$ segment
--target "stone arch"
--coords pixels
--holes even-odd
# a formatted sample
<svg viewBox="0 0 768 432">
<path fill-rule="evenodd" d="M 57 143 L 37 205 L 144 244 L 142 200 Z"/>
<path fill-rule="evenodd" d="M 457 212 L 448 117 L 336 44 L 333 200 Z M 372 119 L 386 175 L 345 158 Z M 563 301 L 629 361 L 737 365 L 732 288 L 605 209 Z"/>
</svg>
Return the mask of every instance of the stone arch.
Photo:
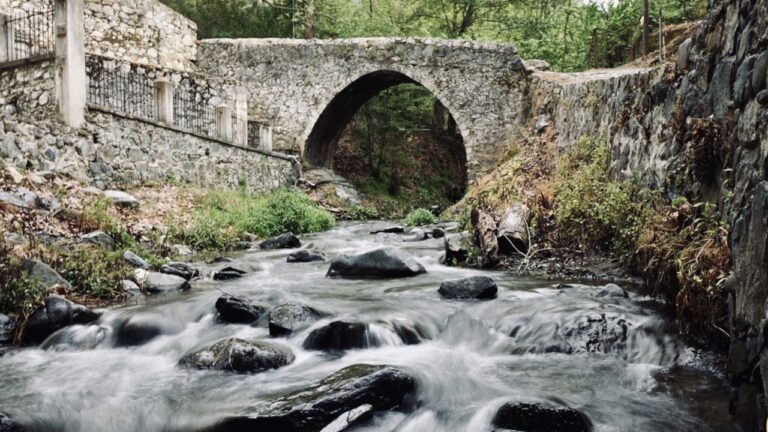
<svg viewBox="0 0 768 432">
<path fill-rule="evenodd" d="M 470 151 L 467 141 L 466 129 L 451 109 L 449 102 L 442 98 L 437 88 L 424 80 L 417 80 L 405 73 L 390 69 L 379 69 L 365 74 L 356 79 L 338 91 L 324 107 L 321 113 L 314 118 L 309 124 L 309 131 L 304 135 L 303 148 L 303 158 L 310 166 L 331 168 L 337 143 L 344 130 L 353 117 L 366 102 L 386 89 L 402 84 L 410 83 L 419 85 L 425 88 L 440 101 L 452 116 L 463 139 L 463 157 L 466 161 Z"/>
</svg>

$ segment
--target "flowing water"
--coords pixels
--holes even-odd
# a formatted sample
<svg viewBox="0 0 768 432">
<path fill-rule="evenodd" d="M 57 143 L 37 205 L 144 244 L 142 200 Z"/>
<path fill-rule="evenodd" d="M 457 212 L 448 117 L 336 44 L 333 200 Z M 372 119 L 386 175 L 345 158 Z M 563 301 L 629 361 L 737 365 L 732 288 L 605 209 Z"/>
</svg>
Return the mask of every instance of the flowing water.
<svg viewBox="0 0 768 432">
<path fill-rule="evenodd" d="M 344 367 L 360 363 L 402 365 L 417 377 L 419 406 L 413 413 L 380 413 L 371 424 L 356 430 L 425 432 L 462 431 L 489 431 L 494 411 L 507 400 L 557 399 L 587 414 L 598 431 L 733 431 L 727 412 L 727 395 L 721 378 L 699 366 L 702 354 L 678 341 L 669 322 L 648 299 L 634 293 L 628 298 L 596 298 L 598 288 L 585 285 L 560 286 L 551 281 L 522 278 L 506 272 L 491 273 L 440 266 L 443 240 L 398 244 L 424 265 L 429 273 L 415 278 L 388 280 L 346 280 L 325 278 L 328 263 L 286 264 L 287 251 L 247 251 L 236 256 L 260 269 L 241 279 L 227 282 L 199 281 L 186 293 L 140 299 L 131 305 L 107 311 L 96 326 L 64 329 L 70 348 L 26 349 L 0 358 L 0 408 L 37 430 L 96 431 L 139 431 L 194 430 L 229 414 L 246 412 L 256 403 L 304 387 Z M 214 304 L 220 294 L 219 289 L 267 306 L 290 301 L 305 304 L 328 314 L 310 328 L 276 342 L 289 346 L 297 357 L 288 367 L 251 375 L 182 369 L 176 364 L 184 354 L 230 336 L 269 340 L 267 326 L 227 325 L 216 321 Z M 312 329 L 337 319 L 371 322 L 368 338 L 372 346 L 335 355 L 301 349 L 302 343 Z M 378 247 L 369 231 L 386 226 L 383 222 L 342 223 L 333 231 L 303 238 L 306 247 L 322 249 L 330 256 L 340 253 L 355 253 Z M 114 348 L 111 335 L 114 324 L 132 315 L 162 315 L 176 327 L 176 334 L 161 336 L 140 347 Z M 499 284 L 499 298 L 489 302 L 459 302 L 442 300 L 436 291 L 441 281 L 489 273 Z M 590 317 L 605 315 L 610 323 L 623 322 L 627 329 L 627 340 L 608 340 L 602 352 L 579 352 L 581 334 L 590 331 Z M 418 327 L 426 339 L 416 345 L 405 345 L 391 329 L 396 322 Z M 565 342 L 577 349 L 572 353 L 558 352 Z M 102 340 L 94 349 L 82 349 L 94 340 Z"/>
</svg>

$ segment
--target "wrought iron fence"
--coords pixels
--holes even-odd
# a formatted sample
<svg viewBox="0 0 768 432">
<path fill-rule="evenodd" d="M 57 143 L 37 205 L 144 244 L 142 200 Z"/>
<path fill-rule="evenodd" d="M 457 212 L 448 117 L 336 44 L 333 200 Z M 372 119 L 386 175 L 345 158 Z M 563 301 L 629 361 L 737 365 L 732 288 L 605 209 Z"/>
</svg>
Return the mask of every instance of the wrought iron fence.
<svg viewBox="0 0 768 432">
<path fill-rule="evenodd" d="M 217 138 L 216 118 L 216 112 L 214 107 L 197 92 L 192 88 L 188 86 L 181 86 L 174 89 L 173 100 L 174 122 L 174 126 L 195 133 L 213 138 Z"/>
<path fill-rule="evenodd" d="M 154 98 L 154 79 L 142 71 L 123 66 L 118 66 L 113 69 L 107 68 L 97 63 L 90 63 L 88 69 L 89 80 L 88 87 L 88 103 L 92 105 L 134 117 L 153 121 L 157 119 Z"/>
<path fill-rule="evenodd" d="M 6 21 L 6 30 L 8 34 L 8 52 L 6 61 L 15 61 L 52 55 L 55 53 L 56 38 L 54 20 L 54 10 L 52 6 L 48 8 L 29 12 L 21 11 L 14 12 Z"/>
</svg>

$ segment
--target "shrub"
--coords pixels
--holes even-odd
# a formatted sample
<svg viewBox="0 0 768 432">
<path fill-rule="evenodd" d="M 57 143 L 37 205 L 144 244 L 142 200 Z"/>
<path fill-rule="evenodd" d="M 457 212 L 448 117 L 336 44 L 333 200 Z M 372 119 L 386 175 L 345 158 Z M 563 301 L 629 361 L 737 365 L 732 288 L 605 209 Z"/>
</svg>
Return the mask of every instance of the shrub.
<svg viewBox="0 0 768 432">
<path fill-rule="evenodd" d="M 406 216 L 405 223 L 408 226 L 416 226 L 434 224 L 435 222 L 435 218 L 431 211 L 421 208 L 411 212 Z"/>
<path fill-rule="evenodd" d="M 266 195 L 254 196 L 242 192 L 218 191 L 209 193 L 203 200 L 192 216 L 192 223 L 181 233 L 177 228 L 172 232 L 172 236 L 199 250 L 210 249 L 224 250 L 229 248 L 241 238 L 245 232 L 264 237 L 271 237 L 288 231 L 298 234 L 323 231 L 330 229 L 335 225 L 335 219 L 330 213 L 320 208 L 303 193 L 294 191 L 278 190 Z"/>
</svg>

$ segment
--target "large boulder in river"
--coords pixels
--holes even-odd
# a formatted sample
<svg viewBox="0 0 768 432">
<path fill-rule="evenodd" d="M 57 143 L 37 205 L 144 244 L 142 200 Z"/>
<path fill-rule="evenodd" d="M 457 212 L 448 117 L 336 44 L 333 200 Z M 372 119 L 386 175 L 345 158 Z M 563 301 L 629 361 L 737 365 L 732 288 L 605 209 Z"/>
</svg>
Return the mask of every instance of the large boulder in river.
<svg viewBox="0 0 768 432">
<path fill-rule="evenodd" d="M 257 321 L 265 312 L 265 308 L 248 302 L 245 300 L 225 294 L 218 299 L 215 305 L 217 312 L 218 310 L 220 320 L 228 323 L 243 324 L 251 324 Z"/>
<path fill-rule="evenodd" d="M 277 306 L 270 310 L 268 316 L 270 336 L 279 337 L 288 335 L 300 329 L 307 327 L 317 318 L 319 314 L 311 308 L 297 303 L 285 303 Z"/>
<path fill-rule="evenodd" d="M 301 247 L 301 243 L 299 239 L 292 233 L 286 233 L 279 236 L 266 240 L 258 246 L 262 249 L 286 249 L 297 248 Z"/>
<path fill-rule="evenodd" d="M 332 260 L 328 273 L 329 277 L 378 278 L 412 277 L 426 272 L 425 268 L 414 259 L 400 249 L 392 248 L 382 248 L 358 255 L 340 255 Z"/>
<path fill-rule="evenodd" d="M 120 347 L 136 346 L 144 344 L 161 335 L 170 335 L 179 333 L 182 329 L 180 323 L 162 315 L 158 314 L 140 314 L 131 317 L 118 323 L 115 332 L 115 346 Z"/>
<path fill-rule="evenodd" d="M 218 432 L 229 432 L 251 430 L 290 432 L 319 432 L 340 416 L 368 404 L 373 412 L 390 411 L 408 411 L 414 407 L 413 398 L 416 391 L 416 380 L 403 369 L 387 366 L 359 364 L 347 367 L 331 375 L 314 385 L 265 403 L 252 414 L 227 418 L 207 430 Z"/>
<path fill-rule="evenodd" d="M 609 352 L 623 351 L 626 347 L 630 329 L 633 325 L 619 314 L 611 313 L 592 313 L 579 317 L 574 321 L 563 325 L 560 329 L 560 334 L 573 348 L 574 352 L 611 353 Z"/>
<path fill-rule="evenodd" d="M 316 350 L 337 351 L 369 347 L 369 342 L 367 336 L 368 325 L 364 323 L 354 322 L 334 321 L 334 322 L 316 329 L 310 333 L 304 342 L 303 347 L 308 350 Z"/>
<path fill-rule="evenodd" d="M 185 356 L 180 360 L 179 364 L 190 368 L 223 370 L 241 373 L 253 373 L 282 367 L 294 362 L 294 357 L 289 349 L 268 343 L 253 341 L 248 341 L 236 338 L 230 338 L 218 342 L 212 346 L 196 351 Z"/>
<path fill-rule="evenodd" d="M 596 297 L 601 298 L 628 298 L 628 293 L 622 288 L 615 284 L 608 284 L 601 288 L 596 295 Z"/>
<path fill-rule="evenodd" d="M 57 331 L 67 326 L 74 324 L 87 324 L 98 319 L 100 315 L 84 306 L 75 304 L 61 297 L 55 296 L 50 296 L 45 300 L 45 304 L 37 308 L 27 320 L 22 332 L 22 345 L 35 345 L 40 343 Z"/>
<path fill-rule="evenodd" d="M 178 276 L 169 274 L 154 272 L 149 272 L 144 280 L 143 285 L 144 290 L 149 293 L 162 293 L 187 290 L 191 288 L 187 280 Z"/>
<path fill-rule="evenodd" d="M 497 412 L 492 421 L 494 427 L 523 432 L 590 432 L 592 428 L 592 423 L 585 415 L 578 411 L 566 406 L 549 402 L 510 402 L 503 405 Z"/>
<path fill-rule="evenodd" d="M 460 300 L 475 299 L 484 300 L 493 299 L 497 297 L 498 288 L 495 282 L 491 277 L 485 276 L 474 276 L 469 278 L 447 281 L 443 281 L 438 291 L 443 298 Z"/>
</svg>

